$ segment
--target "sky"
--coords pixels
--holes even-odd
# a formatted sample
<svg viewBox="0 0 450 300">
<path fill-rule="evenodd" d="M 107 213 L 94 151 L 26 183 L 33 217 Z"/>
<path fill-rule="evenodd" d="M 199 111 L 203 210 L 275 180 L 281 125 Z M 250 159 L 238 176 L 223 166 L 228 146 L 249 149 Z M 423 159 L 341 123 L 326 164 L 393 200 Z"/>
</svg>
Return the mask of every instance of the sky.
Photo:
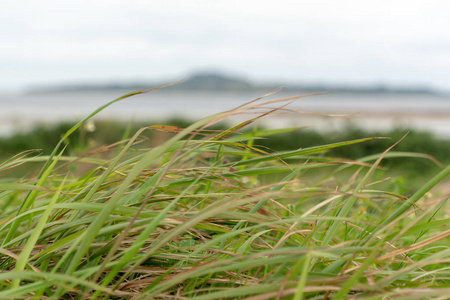
<svg viewBox="0 0 450 300">
<path fill-rule="evenodd" d="M 7 0 L 0 3 L 0 91 L 19 91 L 31 86 L 91 82 L 169 81 L 184 78 L 193 72 L 217 70 L 227 74 L 240 76 L 259 83 L 268 82 L 340 84 L 350 86 L 381 84 L 392 86 L 426 86 L 450 92 L 450 0 L 386 0 L 371 1 L 349 0 L 318 0 L 312 1 L 290 0 L 267 1 L 243 0 L 189 0 L 141 1 L 133 0 L 57 1 L 41 0 L 37 1 Z"/>
</svg>

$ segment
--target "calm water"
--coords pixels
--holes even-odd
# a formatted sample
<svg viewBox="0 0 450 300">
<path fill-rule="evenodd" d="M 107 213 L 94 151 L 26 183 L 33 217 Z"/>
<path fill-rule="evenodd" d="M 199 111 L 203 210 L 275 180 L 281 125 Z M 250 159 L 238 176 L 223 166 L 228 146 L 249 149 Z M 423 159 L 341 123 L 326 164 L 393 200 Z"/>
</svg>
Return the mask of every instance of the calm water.
<svg viewBox="0 0 450 300">
<path fill-rule="evenodd" d="M 334 117 L 325 117 L 309 114 L 284 114 L 268 118 L 263 122 L 271 127 L 290 126 L 306 126 L 319 130 L 335 129 L 344 126 L 358 126 L 368 129 L 386 129 L 398 127 L 429 130 L 441 136 L 450 137 L 450 97 L 444 97 L 428 95 L 406 95 L 402 94 L 390 95 L 333 93 L 299 99 L 288 108 L 321 113 L 353 114 L 350 118 Z M 198 92 L 157 91 L 152 93 L 138 95 L 114 104 L 99 114 L 97 118 L 148 121 L 149 125 L 156 124 L 165 118 L 178 117 L 197 119 L 215 113 L 231 109 L 261 95 L 257 93 L 220 93 Z M 118 91 L 100 92 L 84 92 L 18 95 L 0 95 L 0 136 L 19 131 L 27 130 L 37 123 L 50 123 L 79 120 L 100 106 L 126 93 Z M 272 99 L 292 96 L 294 95 L 281 92 L 266 99 Z"/>
</svg>

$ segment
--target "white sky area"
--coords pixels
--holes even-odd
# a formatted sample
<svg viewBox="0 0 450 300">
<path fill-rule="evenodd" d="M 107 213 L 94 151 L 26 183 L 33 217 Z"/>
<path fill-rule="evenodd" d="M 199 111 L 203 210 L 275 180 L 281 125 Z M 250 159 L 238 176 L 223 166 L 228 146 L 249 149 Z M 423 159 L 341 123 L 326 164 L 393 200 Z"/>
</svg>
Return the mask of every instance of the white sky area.
<svg viewBox="0 0 450 300">
<path fill-rule="evenodd" d="M 247 78 L 254 82 L 316 83 L 353 85 L 384 84 L 392 86 L 427 86 L 450 91 L 450 0 L 408 0 L 372 1 L 350 0 L 346 1 L 324 0 L 305 1 L 295 0 L 261 1 L 245 0 L 135 1 L 96 0 L 92 1 L 5 0 L 0 3 L 0 91 L 18 91 L 30 86 L 77 82 L 144 81 L 162 81 L 182 78 L 196 71 L 217 70 Z"/>
</svg>

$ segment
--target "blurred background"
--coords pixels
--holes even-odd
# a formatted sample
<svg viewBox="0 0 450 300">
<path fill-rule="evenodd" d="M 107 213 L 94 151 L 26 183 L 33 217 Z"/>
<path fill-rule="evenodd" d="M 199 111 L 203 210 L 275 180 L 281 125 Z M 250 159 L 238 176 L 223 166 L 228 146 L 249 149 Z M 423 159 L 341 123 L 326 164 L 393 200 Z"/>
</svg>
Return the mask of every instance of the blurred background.
<svg viewBox="0 0 450 300">
<path fill-rule="evenodd" d="M 319 0 L 310 2 L 289 0 L 269 1 L 177 1 L 117 1 L 113 0 L 81 1 L 32 1 L 18 0 L 2 2 L 0 12 L 0 138 L 32 130 L 39 124 L 58 124 L 62 122 L 75 122 L 105 103 L 129 92 L 182 80 L 182 84 L 152 93 L 139 95 L 110 107 L 99 115 L 99 119 L 130 122 L 136 121 L 151 125 L 173 118 L 191 120 L 231 108 L 283 86 L 273 98 L 320 92 L 333 93 L 300 99 L 292 108 L 323 113 L 351 113 L 349 117 L 327 117 L 312 115 L 290 115 L 266 121 L 265 126 L 304 126 L 320 132 L 349 128 L 376 131 L 402 128 L 428 132 L 438 138 L 450 138 L 450 38 L 448 34 L 450 2 L 434 0 L 346 1 Z"/>
</svg>

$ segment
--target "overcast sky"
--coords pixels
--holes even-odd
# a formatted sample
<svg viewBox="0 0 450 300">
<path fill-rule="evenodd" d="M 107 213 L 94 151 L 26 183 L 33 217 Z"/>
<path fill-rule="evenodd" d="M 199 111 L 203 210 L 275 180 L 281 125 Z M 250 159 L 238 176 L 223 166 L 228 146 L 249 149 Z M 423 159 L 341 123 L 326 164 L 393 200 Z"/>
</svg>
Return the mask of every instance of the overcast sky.
<svg viewBox="0 0 450 300">
<path fill-rule="evenodd" d="M 19 90 L 31 85 L 74 82 L 152 80 L 179 79 L 195 71 L 215 69 L 245 77 L 257 82 L 270 81 L 297 83 L 321 83 L 354 85 L 383 83 L 391 85 L 425 85 L 450 91 L 450 0 L 384 0 L 372 1 L 350 0 L 346 1 L 324 0 L 305 1 L 297 0 L 258 1 L 254 0 L 230 0 L 136 1 L 95 0 L 91 1 L 7 0 L 0 3 L 0 90 Z"/>
</svg>

